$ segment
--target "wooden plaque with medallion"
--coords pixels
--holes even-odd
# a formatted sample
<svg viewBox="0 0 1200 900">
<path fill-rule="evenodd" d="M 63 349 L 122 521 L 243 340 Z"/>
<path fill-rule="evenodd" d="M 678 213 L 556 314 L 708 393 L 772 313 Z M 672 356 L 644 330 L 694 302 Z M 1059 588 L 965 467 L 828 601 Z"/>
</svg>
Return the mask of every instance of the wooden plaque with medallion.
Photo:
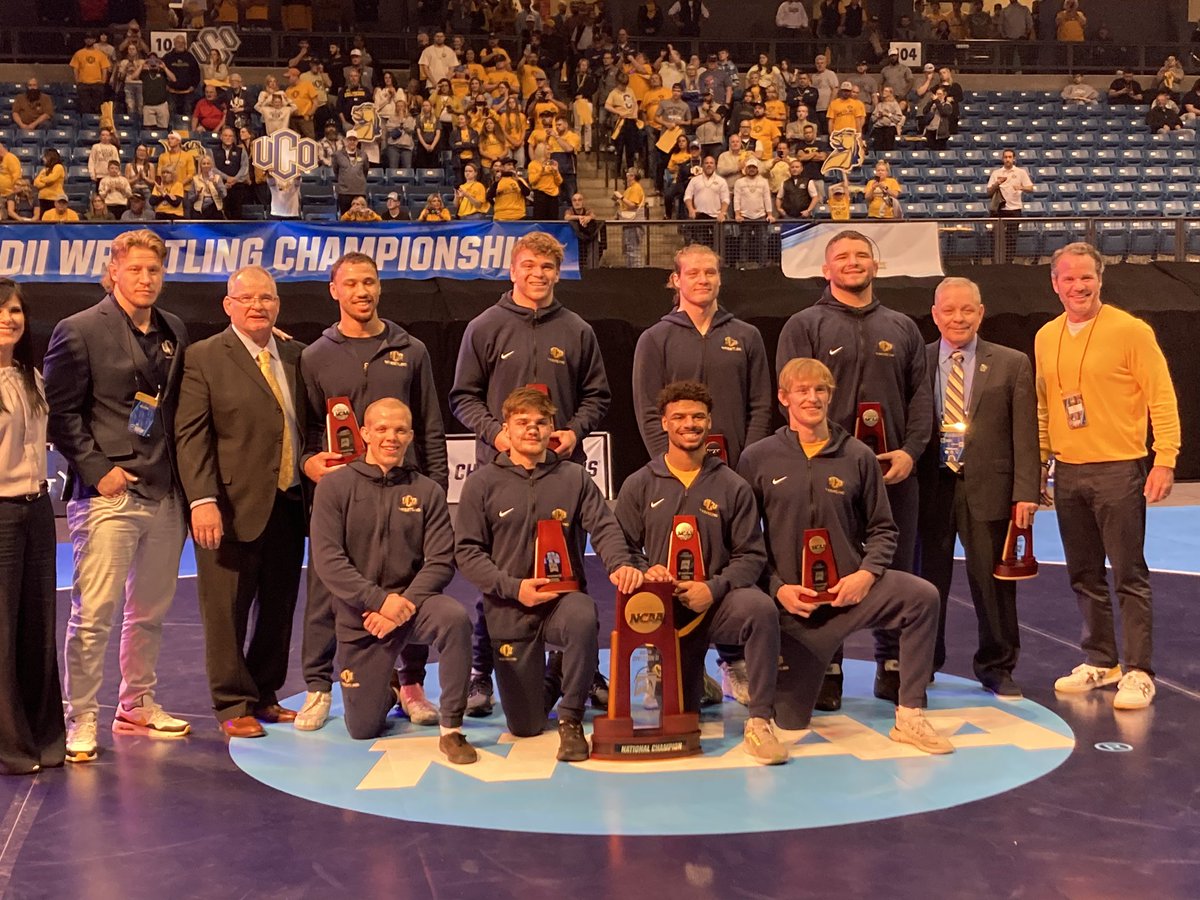
<svg viewBox="0 0 1200 900">
<path fill-rule="evenodd" d="M 549 583 L 539 588 L 540 591 L 565 593 L 579 590 L 580 586 L 576 578 L 567 548 L 564 513 L 562 518 L 557 517 L 538 521 L 534 552 L 534 578 L 549 579 Z"/>
<path fill-rule="evenodd" d="M 326 436 L 327 450 L 340 455 L 340 459 L 325 461 L 327 467 L 349 463 L 363 455 L 365 451 L 365 443 L 349 398 L 344 396 L 327 398 Z"/>
<path fill-rule="evenodd" d="M 706 581 L 706 574 L 696 516 L 674 516 L 669 544 L 667 568 L 677 581 Z"/>
<path fill-rule="evenodd" d="M 705 451 L 707 455 L 715 456 L 725 463 L 729 464 L 728 451 L 728 445 L 724 435 L 710 433 L 707 438 L 705 444 Z"/>
<path fill-rule="evenodd" d="M 823 528 L 805 529 L 803 535 L 801 584 L 817 593 L 817 597 L 803 597 L 805 603 L 829 603 L 835 600 L 837 595 L 829 591 L 840 581 L 828 530 Z"/>
<path fill-rule="evenodd" d="M 877 402 L 862 402 L 858 404 L 854 432 L 854 436 L 868 446 L 874 454 L 878 455 L 889 452 L 887 444 L 885 423 L 882 404 Z M 883 461 L 879 462 L 885 474 L 890 467 L 890 463 Z"/>
<path fill-rule="evenodd" d="M 1038 573 L 1038 563 L 1033 554 L 1033 540 L 1032 527 L 1020 527 L 1015 523 L 1016 507 L 1014 503 L 1001 559 L 994 568 L 994 577 L 999 580 L 1025 580 L 1035 577 Z"/>
<path fill-rule="evenodd" d="M 684 711 L 682 682 L 679 664 L 679 640 L 674 624 L 674 586 L 669 583 L 646 582 L 632 594 L 616 593 L 616 627 L 611 636 L 609 704 L 607 714 L 594 718 L 591 756 L 598 759 L 636 761 L 682 757 L 701 754 L 699 713 Z M 661 717 L 657 727 L 638 727 L 632 718 L 630 692 L 630 660 L 635 650 L 647 646 L 655 648 L 660 656 L 663 691 Z"/>
</svg>

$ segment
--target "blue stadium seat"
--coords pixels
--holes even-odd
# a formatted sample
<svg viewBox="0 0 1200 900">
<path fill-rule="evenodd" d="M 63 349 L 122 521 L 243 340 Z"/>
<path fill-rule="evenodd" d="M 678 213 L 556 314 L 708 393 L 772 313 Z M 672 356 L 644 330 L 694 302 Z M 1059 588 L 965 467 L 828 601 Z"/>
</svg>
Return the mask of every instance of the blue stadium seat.
<svg viewBox="0 0 1200 900">
<path fill-rule="evenodd" d="M 80 165 L 70 165 L 67 169 L 67 184 L 90 184 L 91 180 L 90 174 L 86 166 Z"/>
<path fill-rule="evenodd" d="M 9 147 L 10 152 L 17 156 L 23 166 L 33 163 L 40 159 L 40 146 L 36 145 L 15 145 Z"/>
<path fill-rule="evenodd" d="M 1107 131 L 1099 135 L 1099 143 L 1102 148 L 1117 148 L 1124 145 L 1122 132 L 1115 132 Z"/>
<path fill-rule="evenodd" d="M 924 170 L 921 168 L 909 166 L 903 166 L 893 170 L 894 177 L 903 183 L 912 183 L 922 181 Z"/>
<path fill-rule="evenodd" d="M 1128 254 L 1139 256 L 1156 256 L 1160 251 L 1160 237 L 1163 233 L 1162 225 L 1166 225 L 1170 230 L 1171 242 L 1169 252 L 1173 252 L 1173 224 L 1148 221 L 1135 221 L 1130 223 L 1129 234 Z"/>
<path fill-rule="evenodd" d="M 959 160 L 959 151 L 955 150 L 942 150 L 940 151 L 932 151 L 933 161 L 939 166 L 947 166 Z"/>
<path fill-rule="evenodd" d="M 1193 191 L 1192 184 L 1188 182 L 1168 182 L 1165 186 L 1164 193 L 1167 198 L 1180 200 L 1187 199 L 1192 196 Z"/>
<path fill-rule="evenodd" d="M 438 168 L 431 168 L 429 169 L 423 169 L 418 172 L 419 183 L 423 185 L 432 186 L 442 186 L 445 175 L 444 169 Z"/>
<path fill-rule="evenodd" d="M 944 249 L 947 255 L 974 259 L 980 256 L 982 231 L 979 227 L 980 223 L 956 223 L 942 231 L 945 238 Z"/>
<path fill-rule="evenodd" d="M 983 218 L 987 217 L 989 213 L 987 204 L 979 201 L 969 201 L 962 204 L 963 213 L 971 218 Z"/>
<path fill-rule="evenodd" d="M 1035 184 L 1039 182 L 1053 183 L 1062 179 L 1062 175 L 1059 167 L 1051 166 L 1034 167 L 1032 174 Z"/>
<path fill-rule="evenodd" d="M 1081 199 L 1082 191 L 1081 187 L 1078 183 L 1070 182 L 1061 182 L 1051 186 L 1052 192 L 1057 199 L 1063 201 L 1069 201 Z"/>
<path fill-rule="evenodd" d="M 1171 217 L 1181 217 L 1187 215 L 1187 203 L 1177 200 L 1168 200 L 1162 204 L 1162 209 L 1163 215 Z"/>
<path fill-rule="evenodd" d="M 1164 165 L 1170 162 L 1171 158 L 1169 149 L 1165 148 L 1154 148 L 1152 147 L 1145 152 L 1145 159 L 1150 163 L 1157 165 Z"/>
<path fill-rule="evenodd" d="M 1106 221 L 1098 223 L 1097 234 L 1097 248 L 1103 256 L 1110 257 L 1118 257 L 1123 258 L 1130 253 L 1130 238 L 1129 227 L 1126 223 Z"/>
<path fill-rule="evenodd" d="M 1167 179 L 1167 170 L 1166 166 L 1156 165 L 1154 166 L 1147 166 L 1142 169 L 1142 178 L 1146 180 L 1161 181 Z"/>
<path fill-rule="evenodd" d="M 1117 200 L 1113 201 L 1108 201 L 1102 204 L 1103 212 L 1104 216 L 1119 216 L 1117 217 L 1129 216 L 1133 214 L 1133 208 L 1131 202 L 1127 200 Z"/>
<path fill-rule="evenodd" d="M 992 144 L 998 146 L 1003 149 L 1016 149 L 1025 143 L 1025 135 L 1019 133 L 1009 132 L 1005 132 L 993 136 Z"/>
<path fill-rule="evenodd" d="M 952 202 L 965 202 L 969 195 L 968 187 L 964 184 L 954 183 L 950 183 L 942 185 L 941 194 L 944 200 Z"/>
<path fill-rule="evenodd" d="M 387 182 L 394 185 L 400 185 L 415 184 L 417 179 L 415 170 L 411 168 L 389 168 L 387 171 Z"/>
<path fill-rule="evenodd" d="M 982 179 L 983 175 L 982 169 L 978 169 L 974 166 L 958 166 L 950 169 L 951 178 L 953 182 L 963 184 L 969 183 Z"/>
<path fill-rule="evenodd" d="M 925 170 L 925 180 L 931 182 L 948 182 L 950 179 L 950 173 L 947 168 L 939 166 L 934 166 Z"/>
<path fill-rule="evenodd" d="M 1106 133 L 1122 133 L 1129 129 L 1130 122 L 1126 119 L 1118 118 L 1107 118 L 1102 120 L 1102 131 Z"/>
<path fill-rule="evenodd" d="M 964 216 L 963 212 L 958 204 L 954 203 L 939 202 L 932 204 L 931 211 L 933 218 L 940 220 L 959 218 Z"/>
<path fill-rule="evenodd" d="M 1163 193 L 1163 186 L 1161 182 L 1142 182 L 1137 185 L 1137 194 L 1140 199 L 1156 199 L 1162 197 Z"/>
<path fill-rule="evenodd" d="M 1088 165 L 1092 164 L 1093 150 L 1080 147 L 1076 147 L 1068 151 L 1067 156 L 1071 163 L 1077 165 Z"/>
<path fill-rule="evenodd" d="M 916 184 L 911 193 L 917 200 L 930 203 L 937 202 L 941 197 L 940 186 L 933 184 Z"/>
<path fill-rule="evenodd" d="M 1136 195 L 1137 191 L 1134 183 L 1129 181 L 1119 181 L 1112 183 L 1110 190 L 1110 196 L 1114 199 L 1132 200 Z"/>
<path fill-rule="evenodd" d="M 1023 202 L 1023 211 L 1025 215 L 1036 217 L 1044 217 L 1047 212 L 1047 207 L 1045 202 L 1040 200 L 1027 200 Z"/>
<path fill-rule="evenodd" d="M 927 203 L 921 201 L 908 203 L 905 208 L 905 215 L 911 219 L 926 219 L 930 218 L 930 209 Z"/>
<path fill-rule="evenodd" d="M 1188 165 L 1172 165 L 1167 168 L 1167 173 L 1170 179 L 1175 180 L 1191 180 L 1194 176 L 1194 171 L 1192 166 Z"/>
<path fill-rule="evenodd" d="M 1119 150 L 1112 148 L 1098 147 L 1093 154 L 1093 160 L 1096 164 L 1105 165 L 1114 165 L 1119 161 L 1120 157 Z"/>
<path fill-rule="evenodd" d="M 1136 147 L 1140 148 L 1148 146 L 1150 142 L 1148 134 L 1137 132 L 1125 134 L 1125 143 L 1126 147 Z"/>
<path fill-rule="evenodd" d="M 1052 119 L 1045 117 L 1036 117 L 1028 121 L 1027 125 L 1030 130 L 1037 132 L 1049 132 L 1054 130 L 1054 124 Z"/>
<path fill-rule="evenodd" d="M 1062 149 L 1056 148 L 1050 148 L 1042 152 L 1041 158 L 1043 163 L 1056 165 L 1061 164 L 1065 161 L 1065 154 Z"/>
<path fill-rule="evenodd" d="M 909 154 L 910 161 L 917 163 L 922 163 L 928 165 L 931 161 L 931 155 L 930 151 L 924 150 L 912 150 Z"/>
<path fill-rule="evenodd" d="M 986 155 L 982 150 L 969 149 L 959 154 L 964 163 L 969 163 L 975 166 L 980 165 L 986 161 Z"/>
<path fill-rule="evenodd" d="M 1141 149 L 1126 147 L 1120 151 L 1120 158 L 1122 163 L 1130 165 L 1140 165 L 1143 161 L 1143 153 Z"/>
<path fill-rule="evenodd" d="M 1144 199 L 1139 199 L 1133 203 L 1135 215 L 1142 217 L 1156 217 L 1161 214 L 1162 208 L 1158 200 Z"/>
<path fill-rule="evenodd" d="M 1172 148 L 1171 153 L 1171 157 L 1174 162 L 1182 164 L 1194 164 L 1196 161 L 1196 154 L 1194 150 L 1189 148 Z"/>
<path fill-rule="evenodd" d="M 1083 200 L 1076 204 L 1076 208 L 1079 214 L 1088 216 L 1097 217 L 1101 215 L 1103 210 L 1102 202 L 1097 200 Z"/>
<path fill-rule="evenodd" d="M 1075 210 L 1075 204 L 1070 201 L 1057 200 L 1047 204 L 1050 215 L 1056 217 L 1066 217 L 1074 214 Z"/>
<path fill-rule="evenodd" d="M 1021 221 L 1016 223 L 1017 231 L 1014 247 L 1014 255 L 1018 257 L 1036 259 L 1041 253 L 1042 239 L 1044 227 L 1042 222 Z"/>
<path fill-rule="evenodd" d="M 1086 172 L 1084 168 L 1080 166 L 1076 166 L 1072 165 L 1061 168 L 1061 177 L 1067 181 L 1080 182 L 1084 181 L 1086 177 Z"/>
<path fill-rule="evenodd" d="M 1200 255 L 1200 221 L 1188 221 L 1184 223 L 1185 239 L 1185 246 L 1186 252 L 1190 255 Z"/>
<path fill-rule="evenodd" d="M 366 179 L 368 186 L 372 186 L 383 185 L 385 182 L 385 175 L 383 171 L 375 168 L 369 170 Z"/>
<path fill-rule="evenodd" d="M 1027 156 L 1028 152 L 1033 151 L 1039 151 L 1046 145 L 1046 137 L 1039 133 L 1030 133 L 1023 136 L 1021 143 L 1023 149 L 1020 155 Z"/>
<path fill-rule="evenodd" d="M 986 181 L 981 180 L 967 186 L 969 196 L 982 202 L 986 203 L 989 198 L 987 190 Z"/>
<path fill-rule="evenodd" d="M 1112 181 L 1113 175 L 1111 167 L 1105 166 L 1092 166 L 1087 171 L 1087 179 L 1096 181 L 1107 182 Z"/>
<path fill-rule="evenodd" d="M 305 211 L 302 217 L 304 221 L 317 222 L 336 222 L 339 218 L 336 211 L 316 212 L 309 212 Z"/>
</svg>

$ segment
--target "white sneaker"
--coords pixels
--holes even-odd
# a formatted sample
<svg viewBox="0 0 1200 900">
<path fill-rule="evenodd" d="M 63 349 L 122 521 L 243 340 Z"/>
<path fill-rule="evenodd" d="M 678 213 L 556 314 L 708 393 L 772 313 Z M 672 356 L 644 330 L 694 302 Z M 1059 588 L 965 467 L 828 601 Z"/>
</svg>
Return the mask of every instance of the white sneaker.
<svg viewBox="0 0 1200 900">
<path fill-rule="evenodd" d="M 1119 680 L 1118 688 L 1114 701 L 1114 708 L 1126 710 L 1146 708 L 1150 705 L 1156 692 L 1156 688 L 1153 680 L 1146 672 L 1136 669 L 1132 669 Z"/>
<path fill-rule="evenodd" d="M 66 750 L 66 761 L 74 763 L 90 762 L 96 759 L 97 753 L 97 717 L 95 713 L 85 713 L 67 722 Z"/>
<path fill-rule="evenodd" d="M 1081 664 L 1073 669 L 1069 675 L 1058 678 L 1054 684 L 1054 690 L 1063 693 L 1083 693 L 1118 682 L 1122 677 L 1122 672 L 1119 665 L 1111 668 L 1098 667 L 1087 664 Z"/>
<path fill-rule="evenodd" d="M 721 662 L 720 667 L 722 671 L 722 690 L 724 695 L 730 697 L 743 706 L 748 706 L 750 699 L 746 662 L 743 658 L 731 663 Z"/>
<path fill-rule="evenodd" d="M 935 730 L 920 708 L 907 709 L 897 706 L 895 724 L 888 735 L 893 741 L 909 744 L 924 752 L 937 755 L 953 753 L 955 748 L 949 741 Z"/>
<path fill-rule="evenodd" d="M 427 698 L 421 685 L 406 685 L 401 687 L 399 705 L 412 724 L 422 726 L 438 725 L 440 720 L 438 709 Z"/>
<path fill-rule="evenodd" d="M 117 734 L 145 736 L 170 739 L 183 737 L 190 732 L 190 724 L 184 720 L 171 716 L 155 703 L 147 703 L 143 701 L 131 710 L 119 703 L 112 727 L 113 732 Z"/>
<path fill-rule="evenodd" d="M 316 731 L 323 727 L 328 720 L 331 706 L 331 691 L 308 691 L 304 703 L 292 724 L 295 729 L 303 731 Z"/>
<path fill-rule="evenodd" d="M 746 720 L 744 730 L 743 751 L 759 762 L 766 765 L 778 765 L 788 762 L 789 751 L 778 739 L 772 729 L 770 721 L 763 718 L 751 717 Z"/>
</svg>

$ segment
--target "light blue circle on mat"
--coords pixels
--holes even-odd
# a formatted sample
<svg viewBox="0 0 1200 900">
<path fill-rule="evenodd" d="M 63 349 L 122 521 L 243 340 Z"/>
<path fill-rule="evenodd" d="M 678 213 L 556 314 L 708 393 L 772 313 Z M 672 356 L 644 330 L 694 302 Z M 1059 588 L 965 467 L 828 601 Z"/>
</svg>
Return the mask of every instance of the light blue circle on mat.
<svg viewBox="0 0 1200 900">
<path fill-rule="evenodd" d="M 380 740 L 352 741 L 342 723 L 340 692 L 334 687 L 333 718 L 321 731 L 304 733 L 286 725 L 268 725 L 266 739 L 231 741 L 229 750 L 236 765 L 262 783 L 292 795 L 334 807 L 416 822 L 537 833 L 605 835 L 690 835 L 793 830 L 878 820 L 952 807 L 1008 791 L 1051 772 L 1069 757 L 1076 740 L 1064 720 L 1029 700 L 1002 703 L 967 679 L 940 675 L 929 691 L 929 713 L 934 724 L 956 744 L 955 754 L 933 757 L 889 740 L 893 707 L 872 697 L 874 664 L 846 659 L 844 705 L 839 713 L 816 715 L 811 730 L 800 733 L 788 765 L 768 767 L 756 765 L 740 749 L 746 709 L 730 700 L 702 717 L 702 755 L 681 761 L 556 763 L 557 733 L 551 728 L 538 738 L 507 740 L 500 707 L 487 719 L 466 719 L 464 731 L 483 759 L 473 766 L 452 766 L 436 751 L 438 728 L 412 726 L 406 719 L 393 717 Z M 436 695 L 436 666 L 431 666 L 426 688 Z M 298 709 L 304 695 L 296 695 L 283 704 Z M 715 655 L 710 652 L 709 669 L 716 672 Z"/>
</svg>

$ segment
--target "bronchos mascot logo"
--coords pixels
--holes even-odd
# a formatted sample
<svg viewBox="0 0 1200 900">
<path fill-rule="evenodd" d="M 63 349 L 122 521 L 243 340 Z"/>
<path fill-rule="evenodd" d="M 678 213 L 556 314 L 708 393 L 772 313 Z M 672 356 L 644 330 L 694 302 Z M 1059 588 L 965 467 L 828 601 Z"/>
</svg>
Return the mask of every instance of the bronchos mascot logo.
<svg viewBox="0 0 1200 900">
<path fill-rule="evenodd" d="M 316 141 L 304 137 L 290 129 L 282 129 L 270 135 L 257 138 L 252 144 L 253 164 L 284 183 L 289 182 L 316 169 L 319 164 L 319 147 Z"/>
</svg>

